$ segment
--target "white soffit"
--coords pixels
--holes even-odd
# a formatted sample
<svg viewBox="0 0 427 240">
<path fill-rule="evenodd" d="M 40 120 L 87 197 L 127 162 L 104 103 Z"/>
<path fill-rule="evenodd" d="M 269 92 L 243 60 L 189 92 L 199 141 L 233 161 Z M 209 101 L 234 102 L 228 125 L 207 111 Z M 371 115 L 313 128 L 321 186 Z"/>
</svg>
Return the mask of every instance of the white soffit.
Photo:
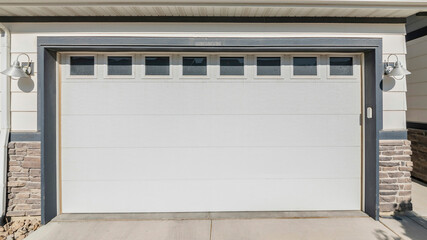
<svg viewBox="0 0 427 240">
<path fill-rule="evenodd" d="M 60 1 L 56 0 L 39 0 L 35 1 L 23 0 L 0 0 L 0 15 L 3 16 L 222 16 L 239 17 L 244 16 L 249 17 L 253 16 L 262 17 L 280 17 L 284 16 L 297 17 L 406 17 L 414 14 L 418 12 L 427 10 L 427 0 L 408 0 L 404 1 L 388 0 L 370 1 L 372 0 L 343 1 L 334 0 L 328 1 L 318 0 L 304 1 L 306 0 L 294 1 L 272 0 L 260 1 L 262 0 L 230 0 L 226 1 L 222 0 L 213 2 L 209 0 L 158 0 L 154 1 L 140 0 L 129 0 L 125 1 L 113 0 L 88 0 L 84 1 L 80 0 L 64 0 Z"/>
</svg>

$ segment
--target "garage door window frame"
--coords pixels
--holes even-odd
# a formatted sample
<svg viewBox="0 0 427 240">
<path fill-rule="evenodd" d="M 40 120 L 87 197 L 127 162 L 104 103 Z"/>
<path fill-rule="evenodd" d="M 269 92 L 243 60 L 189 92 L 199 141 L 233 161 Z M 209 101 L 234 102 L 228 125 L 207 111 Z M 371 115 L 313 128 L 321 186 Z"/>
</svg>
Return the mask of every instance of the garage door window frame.
<svg viewBox="0 0 427 240">
<path fill-rule="evenodd" d="M 210 79 L 210 74 L 212 74 L 212 56 L 207 54 L 194 53 L 196 54 L 184 53 L 186 54 L 181 54 L 177 56 L 179 59 L 179 63 L 177 64 L 179 68 L 179 79 L 187 80 L 196 79 L 201 80 L 199 79 L 206 80 Z M 184 58 L 186 58 L 187 57 L 205 57 L 206 59 L 206 75 L 184 75 Z"/>
<path fill-rule="evenodd" d="M 254 65 L 254 70 L 253 79 L 257 80 L 258 79 L 273 79 L 282 80 L 282 79 L 286 80 L 286 68 L 285 70 L 286 59 L 288 56 L 281 54 L 258 54 L 254 55 L 254 61 L 253 59 Z M 258 58 L 263 58 L 265 57 L 276 57 L 280 58 L 280 75 L 259 75 L 258 72 Z"/>
<path fill-rule="evenodd" d="M 129 79 L 135 79 L 136 75 L 136 71 L 137 61 L 136 56 L 135 54 L 123 53 L 118 53 L 116 54 L 112 53 L 108 53 L 110 54 L 106 54 L 102 55 L 103 62 L 105 62 L 105 64 L 103 65 L 101 63 L 101 66 L 103 66 L 104 77 L 104 78 L 109 79 L 119 79 L 117 78 L 124 79 L 122 78 Z M 108 59 L 110 57 L 131 57 L 131 68 L 132 74 L 130 75 L 109 75 L 108 72 L 108 66 L 109 68 Z"/>
<path fill-rule="evenodd" d="M 291 55 L 291 64 L 290 62 L 291 68 L 291 79 L 319 79 L 321 78 L 319 70 L 319 66 L 321 59 L 322 59 L 320 55 Z M 294 67 L 295 69 L 294 62 L 294 58 L 298 58 L 299 57 L 310 57 L 316 58 L 316 75 L 295 75 L 294 72 Z"/>
<path fill-rule="evenodd" d="M 87 36 L 75 37 L 53 37 L 38 37 L 38 121 L 38 128 L 40 132 L 42 156 L 41 161 L 41 193 L 42 223 L 45 224 L 58 215 L 57 170 L 57 73 L 58 63 L 57 59 L 58 53 L 67 51 L 82 52 L 153 52 L 152 56 L 160 56 L 159 52 L 251 52 L 255 53 L 300 52 L 309 52 L 364 53 L 364 72 L 364 110 L 368 107 L 373 108 L 374 115 L 371 119 L 364 118 L 364 155 L 365 159 L 364 170 L 364 211 L 374 219 L 378 219 L 379 209 L 379 148 L 380 130 L 382 130 L 382 92 L 381 88 L 382 74 L 382 38 L 229 38 L 172 38 L 160 37 L 156 38 L 150 37 L 100 37 Z M 166 76 L 145 76 L 153 79 Z M 172 70 L 170 66 L 170 72 L 169 78 L 172 76 Z"/>
<path fill-rule="evenodd" d="M 330 79 L 344 79 L 355 78 L 355 66 L 357 63 L 355 60 L 354 56 L 350 55 L 341 55 L 335 54 L 333 55 L 329 55 L 327 58 L 327 78 Z M 352 64 L 353 74 L 351 75 L 331 75 L 330 59 L 333 57 L 351 57 L 352 59 Z"/>
<path fill-rule="evenodd" d="M 86 78 L 96 79 L 98 76 L 97 71 L 97 67 L 99 64 L 99 59 L 97 54 L 89 54 L 81 53 L 83 54 L 77 53 L 73 54 L 72 54 L 67 57 L 67 62 L 70 66 L 70 68 L 67 68 L 66 75 L 69 78 L 77 79 Z M 94 70 L 94 74 L 92 75 L 71 75 L 71 58 L 74 57 L 94 57 L 94 67 L 93 65 Z"/>
<path fill-rule="evenodd" d="M 246 53 L 244 54 L 221 54 L 213 57 L 216 58 L 216 62 L 218 63 L 217 74 L 219 80 L 233 79 L 240 80 L 238 79 L 243 80 L 248 79 L 249 69 L 248 64 L 249 58 L 247 54 Z M 243 58 L 243 75 L 221 75 L 221 58 L 223 58 L 223 57 L 227 58 L 230 57 Z"/>
<path fill-rule="evenodd" d="M 172 63 L 174 60 L 173 56 L 169 54 L 145 54 L 143 55 L 142 56 L 142 75 L 143 79 L 147 80 L 158 79 L 172 79 L 173 77 L 173 72 Z M 146 57 L 169 57 L 169 75 L 147 75 L 146 72 Z"/>
</svg>

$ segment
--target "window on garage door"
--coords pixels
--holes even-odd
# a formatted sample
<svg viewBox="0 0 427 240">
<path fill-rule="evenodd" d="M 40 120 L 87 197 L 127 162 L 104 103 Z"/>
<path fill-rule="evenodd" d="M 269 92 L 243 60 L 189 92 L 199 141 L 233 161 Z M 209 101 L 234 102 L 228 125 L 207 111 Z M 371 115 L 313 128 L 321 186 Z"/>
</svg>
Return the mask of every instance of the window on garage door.
<svg viewBox="0 0 427 240">
<path fill-rule="evenodd" d="M 170 74 L 170 57 L 168 56 L 145 56 L 145 75 L 148 76 L 169 76 Z"/>
<path fill-rule="evenodd" d="M 130 55 L 124 54 L 116 54 L 114 55 L 104 55 L 106 66 L 104 72 L 105 77 L 110 77 L 119 78 L 124 77 L 128 78 L 137 76 L 141 79 L 160 78 L 183 79 L 212 79 L 219 78 L 223 79 L 232 78 L 250 80 L 263 79 L 288 80 L 294 78 L 299 78 L 318 79 L 323 77 L 330 78 L 349 78 L 354 77 L 355 65 L 359 66 L 359 62 L 355 63 L 354 56 L 342 55 L 224 55 L 216 55 L 212 54 L 198 55 L 187 54 L 177 55 L 161 55 L 151 54 L 147 55 L 135 54 Z M 68 71 L 70 77 L 87 77 L 91 76 L 96 77 L 97 71 L 99 67 L 96 63 L 97 55 L 70 55 L 68 60 L 70 65 Z"/>
</svg>

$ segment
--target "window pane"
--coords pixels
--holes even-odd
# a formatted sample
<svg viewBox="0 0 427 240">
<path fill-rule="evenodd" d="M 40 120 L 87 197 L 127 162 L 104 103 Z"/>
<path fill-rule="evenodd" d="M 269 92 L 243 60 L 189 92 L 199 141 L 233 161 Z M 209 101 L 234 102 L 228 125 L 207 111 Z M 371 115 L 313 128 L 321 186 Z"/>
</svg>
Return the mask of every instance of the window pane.
<svg viewBox="0 0 427 240">
<path fill-rule="evenodd" d="M 315 57 L 294 57 L 293 60 L 293 74 L 296 75 L 308 75 L 312 76 L 312 75 L 316 76 L 317 74 L 317 58 Z"/>
<path fill-rule="evenodd" d="M 109 56 L 108 59 L 108 75 L 132 75 L 132 57 L 128 56 Z"/>
<path fill-rule="evenodd" d="M 169 57 L 145 57 L 145 74 L 148 75 L 169 75 L 170 73 L 169 61 Z"/>
<path fill-rule="evenodd" d="M 207 58 L 205 57 L 183 57 L 183 75 L 207 75 Z"/>
<path fill-rule="evenodd" d="M 331 76 L 336 75 L 343 75 L 352 76 L 353 74 L 353 58 L 351 57 L 331 57 L 330 60 L 330 74 Z"/>
<path fill-rule="evenodd" d="M 258 57 L 257 60 L 257 75 L 270 75 L 279 76 L 281 75 L 281 71 L 280 67 L 281 63 L 280 57 Z"/>
<path fill-rule="evenodd" d="M 94 75 L 94 56 L 73 56 L 71 57 L 70 58 L 70 75 Z"/>
<path fill-rule="evenodd" d="M 244 58 L 242 57 L 221 57 L 220 60 L 220 75 L 244 75 Z"/>
</svg>

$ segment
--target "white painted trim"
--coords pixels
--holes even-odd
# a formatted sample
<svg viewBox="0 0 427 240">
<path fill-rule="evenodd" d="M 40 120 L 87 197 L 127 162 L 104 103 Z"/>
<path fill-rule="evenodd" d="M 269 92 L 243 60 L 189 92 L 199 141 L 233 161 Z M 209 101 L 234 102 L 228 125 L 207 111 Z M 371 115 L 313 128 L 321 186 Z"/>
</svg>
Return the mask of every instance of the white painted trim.
<svg viewBox="0 0 427 240">
<path fill-rule="evenodd" d="M 0 142 L 0 156 L 1 160 L 0 167 L 0 179 L 1 183 L 0 192 L 1 190 L 0 196 L 1 218 L 2 220 L 6 213 L 6 205 L 7 189 L 6 185 L 7 181 L 7 170 L 8 148 L 9 136 L 11 124 L 10 115 L 11 104 L 10 103 L 10 77 L 0 74 L 1 87 L 1 119 Z M 0 71 L 2 71 L 10 66 L 10 61 L 11 56 L 10 51 L 11 35 L 9 29 L 2 24 L 0 24 L 0 29 L 3 29 L 4 35 L 1 39 L 1 44 L 0 51 L 1 55 L 0 60 Z"/>
<path fill-rule="evenodd" d="M 328 55 L 326 58 L 326 63 L 327 67 L 326 72 L 328 80 L 329 79 L 342 79 L 355 78 L 355 70 L 356 72 L 355 64 L 355 62 L 356 64 L 354 55 L 341 55 L 338 54 L 334 55 Z M 332 57 L 350 57 L 352 58 L 352 62 L 353 74 L 351 75 L 330 75 L 330 58 Z"/>
<path fill-rule="evenodd" d="M 315 80 L 321 79 L 321 76 L 319 67 L 321 59 L 321 55 L 291 55 L 290 58 L 290 67 L 291 79 L 299 79 L 297 80 L 304 79 L 310 80 L 317 79 Z M 294 75 L 294 58 L 297 57 L 316 57 L 316 75 Z"/>
<path fill-rule="evenodd" d="M 149 53 L 147 54 L 143 54 L 142 57 L 142 69 L 141 73 L 142 77 L 143 80 L 164 79 L 171 80 L 173 79 L 174 67 L 175 60 L 172 54 L 160 54 L 152 53 L 154 54 Z M 146 75 L 146 57 L 169 57 L 169 75 Z"/>
<path fill-rule="evenodd" d="M 361 162 L 362 166 L 361 167 L 361 175 L 362 173 L 361 180 L 361 208 L 364 213 L 366 208 L 364 198 L 365 200 L 365 194 L 366 188 L 365 190 L 366 174 L 365 168 L 366 164 L 366 156 L 365 151 L 366 153 L 366 133 L 365 135 L 366 124 L 365 101 L 366 103 L 365 86 L 365 69 L 364 71 L 365 65 L 365 58 L 364 53 L 359 54 L 360 61 L 359 59 L 360 65 L 361 89 L 361 115 L 362 113 L 361 120 L 362 127 L 361 137 L 362 141 L 361 146 L 362 151 L 361 156 L 362 161 Z"/>
<path fill-rule="evenodd" d="M 283 54 L 264 54 L 258 55 L 258 54 L 254 56 L 254 62 L 253 66 L 254 70 L 254 74 L 253 79 L 256 80 L 281 80 L 285 79 L 285 78 L 284 74 L 286 70 L 285 67 L 285 55 Z M 257 61 L 258 57 L 279 57 L 280 59 L 280 75 L 258 75 L 258 66 Z"/>
<path fill-rule="evenodd" d="M 61 101 L 60 94 L 61 86 L 60 88 L 61 77 L 63 77 L 64 73 L 65 67 L 62 66 L 65 60 L 66 56 L 63 56 L 65 55 L 58 52 L 57 53 L 56 69 L 59 71 L 56 71 L 56 107 L 56 163 L 56 172 L 60 173 L 60 167 L 61 161 L 60 163 L 61 153 L 60 146 L 61 141 L 60 136 L 60 111 Z M 60 193 L 62 185 L 62 183 L 61 174 L 56 174 L 56 189 L 57 193 Z M 60 213 L 61 211 L 61 196 L 56 199 L 57 212 Z"/>
<path fill-rule="evenodd" d="M 213 72 L 211 68 L 209 66 L 213 65 L 212 64 L 211 55 L 205 54 L 195 54 L 188 53 L 176 56 L 177 57 L 179 58 L 177 59 L 178 65 L 177 63 L 178 71 L 178 75 L 180 80 L 189 80 L 193 79 L 208 80 L 210 79 L 209 74 L 212 74 Z M 206 68 L 206 75 L 184 75 L 183 72 L 183 58 L 185 57 L 206 57 L 207 64 Z"/>
<path fill-rule="evenodd" d="M 108 53 L 110 54 L 105 54 L 100 57 L 101 62 L 102 61 L 100 65 L 102 66 L 103 70 L 103 78 L 108 79 L 135 79 L 136 77 L 136 71 L 137 65 L 136 56 L 135 54 L 123 53 Z M 131 57 L 132 61 L 131 65 L 132 69 L 132 74 L 130 75 L 109 75 L 108 72 L 108 57 L 111 57 L 109 56 L 113 57 L 117 56 L 124 57 Z"/>
<path fill-rule="evenodd" d="M 215 56 L 218 68 L 217 71 L 218 76 L 218 80 L 247 80 L 249 77 L 249 70 L 250 72 L 249 65 L 249 58 L 247 54 L 237 53 L 226 53 Z M 244 61 L 243 65 L 244 69 L 243 75 L 221 75 L 221 70 L 220 61 L 221 57 L 243 57 Z"/>
<path fill-rule="evenodd" d="M 96 54 L 91 54 L 87 53 L 79 54 L 75 53 L 77 54 L 67 55 L 67 56 L 64 64 L 67 65 L 65 76 L 67 76 L 67 78 L 74 79 L 80 79 L 85 78 L 85 79 L 89 78 L 92 79 L 96 79 L 98 76 L 99 56 Z M 78 56 L 93 56 L 94 58 L 94 75 L 71 75 L 71 57 L 75 57 Z"/>
</svg>

